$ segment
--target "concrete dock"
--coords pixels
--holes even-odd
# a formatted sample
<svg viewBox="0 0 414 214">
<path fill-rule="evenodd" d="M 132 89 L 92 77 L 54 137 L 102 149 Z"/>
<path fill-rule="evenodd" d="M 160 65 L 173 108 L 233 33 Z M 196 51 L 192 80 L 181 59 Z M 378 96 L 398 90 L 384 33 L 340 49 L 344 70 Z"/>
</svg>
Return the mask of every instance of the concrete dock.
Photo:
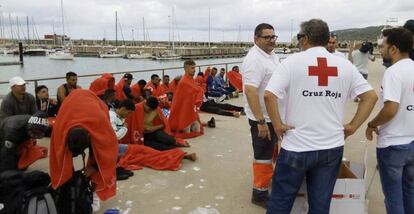
<svg viewBox="0 0 414 214">
<path fill-rule="evenodd" d="M 125 181 L 117 182 L 118 189 L 116 197 L 101 203 L 101 210 L 97 213 L 102 213 L 109 208 L 118 207 L 122 213 L 138 214 L 189 213 L 202 213 L 207 210 L 211 212 L 203 213 L 242 214 L 265 213 L 264 209 L 250 203 L 252 180 L 252 148 L 249 127 L 245 115 L 239 118 L 227 117 L 202 113 L 201 117 L 205 122 L 213 115 L 216 119 L 216 129 L 206 128 L 204 136 L 189 140 L 191 147 L 183 150 L 197 153 L 198 160 L 194 162 L 183 160 L 181 169 L 177 171 L 159 171 L 147 168 L 135 172 L 134 176 Z M 369 182 L 373 176 L 376 164 L 375 142 L 367 142 L 364 135 L 366 122 L 355 134 L 347 139 L 344 156 L 348 160 L 362 163 L 365 147 L 368 152 L 366 185 L 368 189 Z M 370 191 L 367 195 L 369 213 L 381 214 L 385 212 L 381 187 L 378 173 L 376 173 Z M 381 64 L 380 59 L 369 65 L 370 72 L 369 81 L 378 93 L 384 69 Z M 346 108 L 345 122 L 349 121 L 356 111 L 357 103 L 349 101 Z M 28 169 L 35 169 L 48 171 L 48 159 L 41 159 Z M 243 98 L 231 99 L 229 103 L 243 106 Z M 49 139 L 43 139 L 38 143 L 45 146 L 49 146 Z M 378 102 L 370 118 L 376 115 L 379 110 Z"/>
</svg>

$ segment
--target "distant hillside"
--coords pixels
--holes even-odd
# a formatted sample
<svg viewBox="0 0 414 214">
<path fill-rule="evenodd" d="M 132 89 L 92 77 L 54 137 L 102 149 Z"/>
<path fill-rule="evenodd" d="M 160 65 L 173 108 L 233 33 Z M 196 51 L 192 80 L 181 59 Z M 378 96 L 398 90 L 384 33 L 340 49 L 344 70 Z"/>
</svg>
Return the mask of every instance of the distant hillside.
<svg viewBox="0 0 414 214">
<path fill-rule="evenodd" d="M 377 37 L 381 34 L 381 30 L 385 27 L 383 26 L 369 26 L 371 27 L 361 28 L 356 28 L 340 30 L 332 31 L 337 34 L 339 43 L 340 42 L 347 41 L 352 40 L 350 41 L 356 40 L 369 41 L 373 42 L 377 42 Z"/>
</svg>

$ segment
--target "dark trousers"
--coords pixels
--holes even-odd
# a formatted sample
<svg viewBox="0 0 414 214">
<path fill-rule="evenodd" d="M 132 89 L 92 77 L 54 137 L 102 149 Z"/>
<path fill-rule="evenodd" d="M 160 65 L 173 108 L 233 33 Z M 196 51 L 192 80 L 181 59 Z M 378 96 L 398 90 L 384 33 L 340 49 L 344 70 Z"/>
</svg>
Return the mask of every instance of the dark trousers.
<svg viewBox="0 0 414 214">
<path fill-rule="evenodd" d="M 269 141 L 268 139 L 260 138 L 258 135 L 257 121 L 254 121 L 249 119 L 249 122 L 252 140 L 253 149 L 254 155 L 254 159 L 257 160 L 272 160 L 274 151 L 275 145 L 277 142 L 277 136 L 274 130 L 272 123 L 267 123 L 268 125 L 271 136 L 271 140 Z"/>
<path fill-rule="evenodd" d="M 402 214 L 414 213 L 414 140 L 411 143 L 407 144 L 391 146 L 384 148 L 377 148 L 377 159 L 382 187 L 385 198 L 384 200 L 387 213 Z"/>
<path fill-rule="evenodd" d="M 19 158 L 17 145 L 16 144 L 9 141 L 2 141 L 4 142 L 0 142 L 0 173 L 6 170 L 9 170 L 18 169 L 18 164 Z"/>
<path fill-rule="evenodd" d="M 144 145 L 160 151 L 168 150 L 173 149 L 177 147 L 177 143 L 174 137 L 173 137 L 162 130 L 161 129 L 151 133 L 145 133 L 144 136 Z"/>
<path fill-rule="evenodd" d="M 342 159 L 343 153 L 343 146 L 330 149 L 304 152 L 289 151 L 282 148 L 278 156 L 275 169 L 273 176 L 272 190 L 267 212 L 269 214 L 288 214 L 290 213 L 297 194 L 306 176 L 308 202 L 309 204 L 309 214 L 328 214 L 333 191 L 336 181 L 336 177 L 338 173 Z"/>
<path fill-rule="evenodd" d="M 239 112 L 243 110 L 243 107 L 240 107 L 229 104 L 223 104 L 214 102 L 214 101 L 209 100 L 207 101 L 202 103 L 200 110 L 205 112 L 217 114 L 227 116 L 233 116 L 233 113 L 228 111 L 235 111 Z"/>
</svg>

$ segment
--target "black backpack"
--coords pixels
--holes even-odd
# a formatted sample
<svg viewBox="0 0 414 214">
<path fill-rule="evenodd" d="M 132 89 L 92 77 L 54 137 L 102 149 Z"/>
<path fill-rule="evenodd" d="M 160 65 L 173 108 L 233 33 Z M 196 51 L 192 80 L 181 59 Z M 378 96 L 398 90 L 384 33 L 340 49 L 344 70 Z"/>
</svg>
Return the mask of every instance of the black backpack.
<svg viewBox="0 0 414 214">
<path fill-rule="evenodd" d="M 26 214 L 57 214 L 57 212 L 54 201 L 49 191 L 50 177 L 47 173 L 39 171 L 34 171 L 23 174 L 25 187 L 25 191 L 23 195 L 21 213 Z"/>
<path fill-rule="evenodd" d="M 40 171 L 33 171 L 28 173 L 24 173 L 19 170 L 8 170 L 0 174 L 0 203 L 3 205 L 0 205 L 0 214 L 57 214 L 56 208 L 52 197 L 49 192 L 50 178 L 48 174 Z"/>
<path fill-rule="evenodd" d="M 83 172 L 84 168 L 82 170 L 74 171 L 72 177 L 64 184 L 53 192 L 53 195 L 58 213 L 61 214 L 88 214 L 92 213 L 93 191 L 90 180 L 85 176 Z M 86 154 L 82 153 L 83 161 L 85 167 L 84 155 Z"/>
</svg>

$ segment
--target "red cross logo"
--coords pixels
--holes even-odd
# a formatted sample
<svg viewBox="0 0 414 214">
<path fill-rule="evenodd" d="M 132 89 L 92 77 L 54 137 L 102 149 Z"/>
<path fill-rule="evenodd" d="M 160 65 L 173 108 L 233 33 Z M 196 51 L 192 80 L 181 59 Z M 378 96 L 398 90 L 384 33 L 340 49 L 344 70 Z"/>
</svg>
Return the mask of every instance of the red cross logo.
<svg viewBox="0 0 414 214">
<path fill-rule="evenodd" d="M 327 64 L 327 59 L 325 58 L 319 57 L 318 56 L 317 61 L 318 66 L 309 66 L 309 76 L 318 76 L 318 86 L 328 86 L 328 77 L 331 76 L 338 76 L 338 74 L 337 67 L 328 67 Z"/>
</svg>

